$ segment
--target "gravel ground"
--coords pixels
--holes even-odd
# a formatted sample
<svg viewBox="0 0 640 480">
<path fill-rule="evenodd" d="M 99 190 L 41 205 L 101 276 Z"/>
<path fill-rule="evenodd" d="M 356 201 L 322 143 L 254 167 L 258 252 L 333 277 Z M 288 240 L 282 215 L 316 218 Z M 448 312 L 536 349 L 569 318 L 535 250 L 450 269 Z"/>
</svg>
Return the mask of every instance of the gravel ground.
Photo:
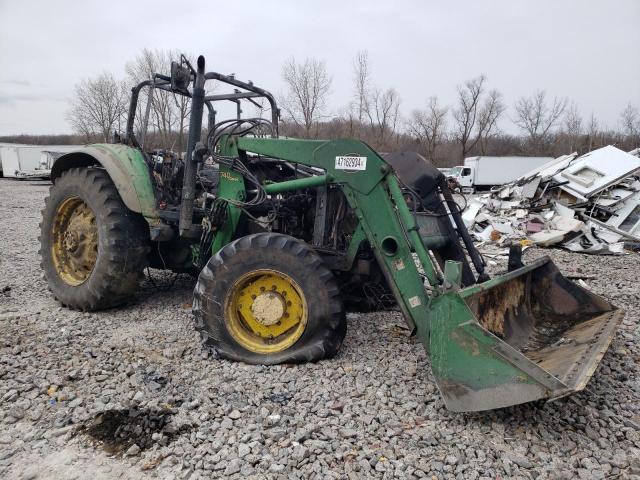
<svg viewBox="0 0 640 480">
<path fill-rule="evenodd" d="M 99 313 L 80 313 L 61 308 L 50 296 L 39 269 L 37 234 L 40 210 L 49 185 L 43 182 L 22 182 L 0 179 L 0 477 L 25 479 L 190 478 L 232 477 L 267 478 L 631 478 L 640 475 L 640 335 L 638 328 L 640 257 L 636 254 L 619 257 L 582 256 L 557 250 L 529 251 L 526 258 L 550 254 L 563 271 L 595 276 L 587 286 L 627 310 L 627 316 L 587 391 L 549 404 L 529 404 L 481 414 L 452 414 L 445 410 L 434 384 L 423 345 L 409 336 L 398 313 L 349 315 L 349 332 L 340 354 L 333 360 L 300 366 L 254 367 L 206 357 L 192 328 L 190 309 L 194 280 L 180 275 L 169 290 L 172 276 L 152 271 L 156 283 L 145 280 L 135 305 Z"/>
</svg>

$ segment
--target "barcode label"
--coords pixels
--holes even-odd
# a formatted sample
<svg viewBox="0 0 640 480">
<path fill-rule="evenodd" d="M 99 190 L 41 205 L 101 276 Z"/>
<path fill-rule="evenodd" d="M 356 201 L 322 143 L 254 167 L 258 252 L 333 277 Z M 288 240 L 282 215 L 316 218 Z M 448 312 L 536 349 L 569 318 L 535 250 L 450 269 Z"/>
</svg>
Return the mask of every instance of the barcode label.
<svg viewBox="0 0 640 480">
<path fill-rule="evenodd" d="M 367 157 L 353 156 L 336 156 L 335 161 L 335 169 L 348 170 L 357 170 L 362 171 L 366 170 Z"/>
</svg>

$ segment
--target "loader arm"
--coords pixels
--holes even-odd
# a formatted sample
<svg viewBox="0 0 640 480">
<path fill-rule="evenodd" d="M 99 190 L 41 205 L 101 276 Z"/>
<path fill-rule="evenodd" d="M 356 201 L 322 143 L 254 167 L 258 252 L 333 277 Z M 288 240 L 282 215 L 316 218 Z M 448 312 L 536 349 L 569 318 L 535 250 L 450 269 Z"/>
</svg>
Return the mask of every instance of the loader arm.
<svg viewBox="0 0 640 480">
<path fill-rule="evenodd" d="M 327 141 L 240 137 L 228 137 L 223 144 L 220 154 L 247 159 L 247 152 L 323 169 L 323 174 L 264 185 L 265 192 L 270 195 L 328 184 L 337 185 L 341 188 L 359 223 L 348 252 L 355 253 L 363 240 L 368 242 L 408 325 L 418 335 L 431 358 L 431 368 L 447 408 L 456 411 L 473 411 L 493 409 L 541 399 L 553 399 L 584 388 L 612 340 L 623 313 L 606 301 L 565 279 L 549 259 L 542 259 L 491 279 L 483 275 L 483 265 L 459 219 L 453 213 L 457 231 L 447 227 L 448 242 L 462 242 L 479 274 L 479 283 L 469 282 L 468 265 L 460 254 L 438 265 L 428 248 L 432 246 L 421 234 L 414 213 L 409 208 L 396 173 L 386 161 L 363 142 L 348 139 Z M 228 242 L 233 236 L 241 211 L 230 204 L 231 222 L 214 240 L 214 251 Z M 233 172 L 224 172 L 220 194 L 243 195 L 241 181 L 231 180 Z M 436 182 L 431 193 L 451 212 L 452 203 L 447 188 Z M 224 185 L 236 181 L 235 187 Z"/>
</svg>

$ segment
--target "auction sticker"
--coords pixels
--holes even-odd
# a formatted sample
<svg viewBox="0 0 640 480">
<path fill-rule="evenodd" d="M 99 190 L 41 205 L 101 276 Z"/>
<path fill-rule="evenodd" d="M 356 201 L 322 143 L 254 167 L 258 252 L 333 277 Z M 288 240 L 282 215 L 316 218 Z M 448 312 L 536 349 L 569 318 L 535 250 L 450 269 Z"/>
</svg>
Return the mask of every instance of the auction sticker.
<svg viewBox="0 0 640 480">
<path fill-rule="evenodd" d="M 348 155 L 344 156 L 335 156 L 335 169 L 340 170 L 345 170 L 362 171 L 366 170 L 367 157 L 356 156 L 352 155 Z"/>
</svg>

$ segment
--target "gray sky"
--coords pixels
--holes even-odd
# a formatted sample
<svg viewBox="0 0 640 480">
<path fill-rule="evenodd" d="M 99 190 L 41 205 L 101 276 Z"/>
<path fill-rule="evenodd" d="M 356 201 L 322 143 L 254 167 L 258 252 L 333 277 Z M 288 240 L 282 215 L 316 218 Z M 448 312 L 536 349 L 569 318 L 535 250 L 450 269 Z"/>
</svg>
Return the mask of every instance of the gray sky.
<svg viewBox="0 0 640 480">
<path fill-rule="evenodd" d="M 594 112 L 605 126 L 616 126 L 620 112 L 629 101 L 640 108 L 640 0 L 605 0 L 383 1 L 257 1 L 173 1 L 160 8 L 162 1 L 146 2 L 106 0 L 64 1 L 0 0 L 0 135 L 23 133 L 68 133 L 72 130 L 64 118 L 75 83 L 107 70 L 123 78 L 125 64 L 145 48 L 178 49 L 206 56 L 208 70 L 230 73 L 277 93 L 282 92 L 281 67 L 287 56 L 323 58 L 333 79 L 329 113 L 338 113 L 348 103 L 352 92 L 354 54 L 365 48 L 369 53 L 374 84 L 380 88 L 395 87 L 401 96 L 403 115 L 425 105 L 427 97 L 437 94 L 446 105 L 455 102 L 456 85 L 483 72 L 488 78 L 488 86 L 501 90 L 509 107 L 508 116 L 513 117 L 512 105 L 521 96 L 544 88 L 552 96 L 566 96 L 576 101 L 584 117 Z M 507 116 L 500 125 L 505 132 L 515 129 Z"/>
</svg>

